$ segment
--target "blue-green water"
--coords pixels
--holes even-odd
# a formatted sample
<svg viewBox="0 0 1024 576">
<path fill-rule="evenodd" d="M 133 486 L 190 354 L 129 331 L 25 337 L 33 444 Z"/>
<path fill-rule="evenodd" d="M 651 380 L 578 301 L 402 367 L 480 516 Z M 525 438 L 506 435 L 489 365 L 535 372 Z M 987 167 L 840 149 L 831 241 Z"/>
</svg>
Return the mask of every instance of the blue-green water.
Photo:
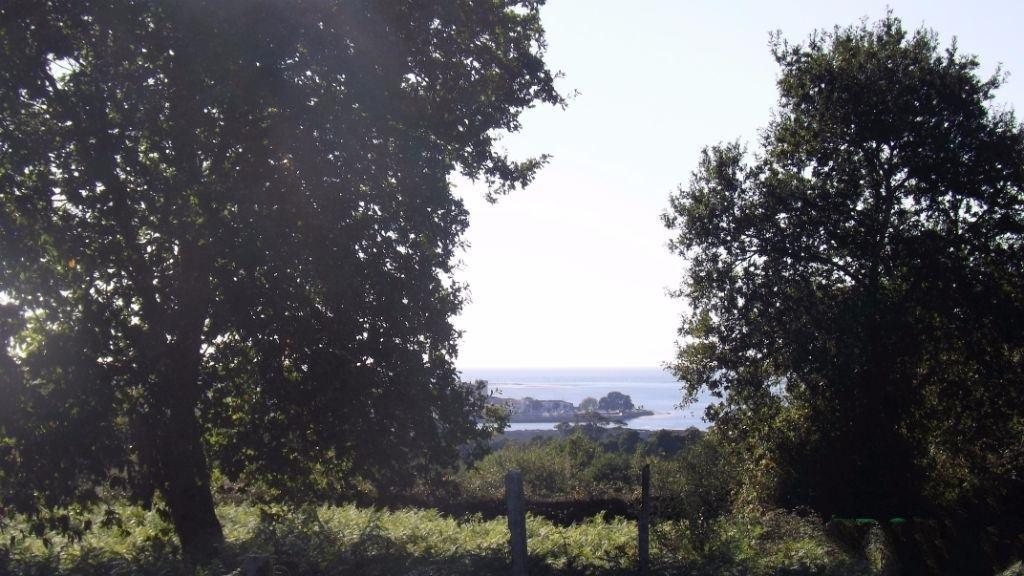
<svg viewBox="0 0 1024 576">
<path fill-rule="evenodd" d="M 488 380 L 492 394 L 509 398 L 529 397 L 546 400 L 564 400 L 578 404 L 586 397 L 600 398 L 612 390 L 630 395 L 634 404 L 655 412 L 656 415 L 629 420 L 628 427 L 636 429 L 685 429 L 693 426 L 705 430 L 709 424 L 703 420 L 704 410 L 711 397 L 701 397 L 698 402 L 681 409 L 677 407 L 682 396 L 679 384 L 671 374 L 659 368 L 487 368 L 462 370 L 463 380 Z M 537 429 L 551 429 L 555 424 L 539 423 L 519 423 L 511 425 L 510 430 Z"/>
</svg>

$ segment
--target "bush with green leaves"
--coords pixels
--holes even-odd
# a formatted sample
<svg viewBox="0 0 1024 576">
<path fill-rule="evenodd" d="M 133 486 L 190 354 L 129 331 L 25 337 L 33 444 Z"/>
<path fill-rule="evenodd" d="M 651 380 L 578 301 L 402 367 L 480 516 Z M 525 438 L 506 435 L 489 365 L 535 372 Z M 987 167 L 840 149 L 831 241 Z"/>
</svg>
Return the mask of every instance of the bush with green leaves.
<svg viewBox="0 0 1024 576">
<path fill-rule="evenodd" d="M 555 438 L 535 438 L 527 443 L 511 441 L 467 466 L 457 475 L 456 480 L 464 496 L 473 499 L 490 499 L 503 492 L 504 475 L 510 470 L 517 469 L 523 472 L 525 490 L 528 497 L 543 499 L 574 499 L 615 498 L 632 501 L 638 490 L 638 473 L 643 463 L 654 463 L 663 476 L 682 477 L 678 468 L 688 461 L 686 455 L 703 441 L 705 434 L 695 429 L 680 432 L 661 430 L 644 438 L 635 430 L 601 428 L 584 424 L 565 427 L 564 436 Z M 684 487 L 674 480 L 673 489 Z"/>
<path fill-rule="evenodd" d="M 706 435 L 688 450 L 669 460 L 653 460 L 652 465 L 652 489 L 658 505 L 657 516 L 678 520 L 686 529 L 682 536 L 683 544 L 697 553 L 707 552 L 715 533 L 716 522 L 731 510 L 738 488 L 737 471 L 734 463 L 720 443 L 713 435 Z"/>
<path fill-rule="evenodd" d="M 223 521 L 227 545 L 220 562 L 203 568 L 200 573 L 212 576 L 233 573 L 245 555 L 270 555 L 278 575 L 309 576 L 332 574 L 390 575 L 399 574 L 498 574 L 508 570 L 508 532 L 505 518 L 486 520 L 473 516 L 459 519 L 443 516 L 434 510 L 406 509 L 393 511 L 345 506 L 291 508 L 234 505 L 218 507 L 218 515 Z M 168 576 L 192 574 L 182 559 L 172 527 L 161 514 L 127 506 L 116 508 L 125 521 L 122 527 L 98 527 L 76 540 L 54 533 L 44 538 L 27 534 L 24 518 L 13 519 L 0 546 L 0 574 L 22 576 L 76 576 L 97 575 Z M 629 572 L 636 560 L 635 523 L 625 519 L 605 520 L 599 516 L 566 528 L 532 515 L 527 521 L 530 550 L 530 574 L 561 574 L 600 575 Z"/>
<path fill-rule="evenodd" d="M 484 520 L 478 516 L 450 518 L 432 510 L 404 509 L 390 511 L 346 505 L 293 508 L 246 505 L 219 505 L 217 512 L 223 523 L 227 545 L 220 561 L 197 572 L 202 576 L 236 575 L 245 555 L 270 555 L 275 574 L 293 576 L 356 574 L 368 576 L 419 575 L 480 575 L 506 573 L 509 567 L 507 519 Z M 774 576 L 779 574 L 876 575 L 868 561 L 846 555 L 824 537 L 819 519 L 776 512 L 750 511 L 721 518 L 713 544 L 702 555 L 680 546 L 670 537 L 688 530 L 684 523 L 666 522 L 655 524 L 651 552 L 652 567 L 657 574 Z M 182 576 L 196 574 L 184 563 L 171 526 L 160 513 L 119 504 L 114 508 L 123 520 L 122 526 L 100 526 L 96 516 L 96 528 L 76 541 L 50 532 L 45 546 L 43 539 L 23 532 L 28 526 L 23 517 L 12 518 L 0 542 L 0 574 L 16 576 Z M 596 517 L 565 527 L 532 515 L 527 517 L 531 575 L 605 576 L 634 574 L 637 560 L 636 525 L 632 519 Z"/>
<path fill-rule="evenodd" d="M 491 499 L 503 493 L 505 475 L 510 470 L 517 469 L 523 473 L 524 489 L 529 498 L 542 499 L 580 499 L 620 496 L 628 492 L 635 476 L 636 467 L 633 455 L 614 451 L 607 451 L 595 440 L 581 433 L 574 433 L 564 438 L 524 443 L 509 443 L 462 471 L 457 480 L 465 497 L 472 499 Z"/>
</svg>

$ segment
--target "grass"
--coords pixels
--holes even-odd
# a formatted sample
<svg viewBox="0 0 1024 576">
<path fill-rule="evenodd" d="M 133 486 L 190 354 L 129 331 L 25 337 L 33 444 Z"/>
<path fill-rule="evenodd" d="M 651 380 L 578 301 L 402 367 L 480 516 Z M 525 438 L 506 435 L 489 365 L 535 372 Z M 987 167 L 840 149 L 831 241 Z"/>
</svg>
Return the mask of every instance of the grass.
<svg viewBox="0 0 1024 576">
<path fill-rule="evenodd" d="M 199 571 L 212 576 L 232 574 L 247 554 L 272 555 L 277 576 L 350 575 L 471 575 L 504 574 L 508 572 L 507 529 L 504 517 L 486 521 L 478 516 L 455 519 L 432 510 L 412 509 L 389 511 L 351 506 L 328 506 L 295 510 L 281 508 L 263 509 L 249 505 L 223 505 L 218 510 L 229 545 L 223 563 Z M 679 523 L 660 523 L 654 529 L 651 555 L 655 574 L 749 574 L 753 575 L 816 574 L 873 574 L 867 559 L 848 558 L 828 543 L 815 522 L 780 513 L 758 515 L 730 516 L 721 521 L 713 539 L 696 549 Z M 175 575 L 189 573 L 182 564 L 171 528 L 158 513 L 120 505 L 121 527 L 96 527 L 77 542 L 53 535 L 42 537 L 24 535 L 25 524 L 15 521 L 6 529 L 0 549 L 0 573 L 22 576 Z M 608 575 L 633 573 L 637 556 L 635 521 L 597 517 L 562 527 L 542 518 L 527 517 L 531 575 Z"/>
</svg>

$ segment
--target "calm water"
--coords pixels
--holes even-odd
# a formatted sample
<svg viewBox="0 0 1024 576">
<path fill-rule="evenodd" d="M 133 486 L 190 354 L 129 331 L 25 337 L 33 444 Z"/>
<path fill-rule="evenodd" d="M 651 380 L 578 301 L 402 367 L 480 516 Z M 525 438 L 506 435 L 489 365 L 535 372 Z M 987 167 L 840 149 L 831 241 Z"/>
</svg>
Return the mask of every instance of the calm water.
<svg viewBox="0 0 1024 576">
<path fill-rule="evenodd" d="M 629 420 L 628 427 L 636 429 L 684 429 L 694 426 L 705 430 L 708 424 L 703 420 L 703 412 L 710 398 L 702 398 L 696 403 L 681 410 L 675 407 L 681 399 L 680 385 L 672 375 L 659 368 L 563 368 L 553 369 L 523 368 L 509 369 L 498 368 L 494 369 L 467 369 L 462 371 L 463 380 L 488 380 L 492 394 L 508 398 L 532 397 L 536 399 L 569 401 L 578 405 L 582 399 L 588 397 L 599 398 L 611 391 L 618 391 L 630 396 L 634 404 L 655 412 L 656 415 Z M 510 426 L 510 430 L 537 429 L 549 429 L 555 427 L 554 423 L 517 423 Z"/>
</svg>

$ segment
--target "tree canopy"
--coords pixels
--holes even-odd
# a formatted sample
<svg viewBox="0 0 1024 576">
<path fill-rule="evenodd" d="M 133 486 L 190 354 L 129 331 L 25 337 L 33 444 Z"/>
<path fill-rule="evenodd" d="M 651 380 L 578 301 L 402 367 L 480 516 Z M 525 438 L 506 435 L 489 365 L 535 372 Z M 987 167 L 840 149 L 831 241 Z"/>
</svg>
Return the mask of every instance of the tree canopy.
<svg viewBox="0 0 1024 576">
<path fill-rule="evenodd" d="M 978 59 L 941 45 L 933 31 L 907 32 L 892 15 L 878 22 L 817 33 L 800 45 L 774 38 L 772 50 L 780 69 L 778 107 L 753 154 L 737 142 L 706 148 L 690 181 L 673 195 L 663 222 L 677 234 L 671 247 L 688 261 L 680 295 L 692 307 L 680 329 L 681 343 L 673 368 L 691 399 L 703 388 L 718 396 L 707 415 L 748 457 L 747 481 L 784 505 L 809 505 L 824 515 L 891 517 L 988 498 L 1012 503 L 1024 473 L 1020 438 L 1024 428 L 1024 160 L 1024 132 L 1012 111 L 991 104 L 1004 76 L 978 77 Z"/>
<path fill-rule="evenodd" d="M 538 1 L 276 0 L 190 0 L 179 2 L 112 0 L 16 0 L 0 5 L 0 299 L 3 304 L 0 431 L 1 487 L 5 503 L 24 509 L 61 507 L 96 498 L 96 486 L 125 488 L 140 501 L 161 494 L 187 554 L 208 555 L 222 538 L 210 496 L 210 469 L 214 465 L 230 478 L 259 482 L 287 497 L 364 482 L 390 486 L 456 457 L 455 446 L 479 433 L 476 418 L 484 403 L 475 388 L 461 385 L 453 366 L 457 335 L 450 322 L 464 298 L 451 273 L 468 215 L 447 180 L 454 171 L 487 181 L 492 197 L 527 184 L 544 159 L 510 160 L 494 146 L 500 132 L 519 130 L 519 112 L 539 102 L 562 104 L 544 60 Z"/>
<path fill-rule="evenodd" d="M 635 408 L 630 396 L 617 391 L 612 391 L 598 400 L 598 409 L 602 411 L 617 412 L 629 411 Z"/>
</svg>

